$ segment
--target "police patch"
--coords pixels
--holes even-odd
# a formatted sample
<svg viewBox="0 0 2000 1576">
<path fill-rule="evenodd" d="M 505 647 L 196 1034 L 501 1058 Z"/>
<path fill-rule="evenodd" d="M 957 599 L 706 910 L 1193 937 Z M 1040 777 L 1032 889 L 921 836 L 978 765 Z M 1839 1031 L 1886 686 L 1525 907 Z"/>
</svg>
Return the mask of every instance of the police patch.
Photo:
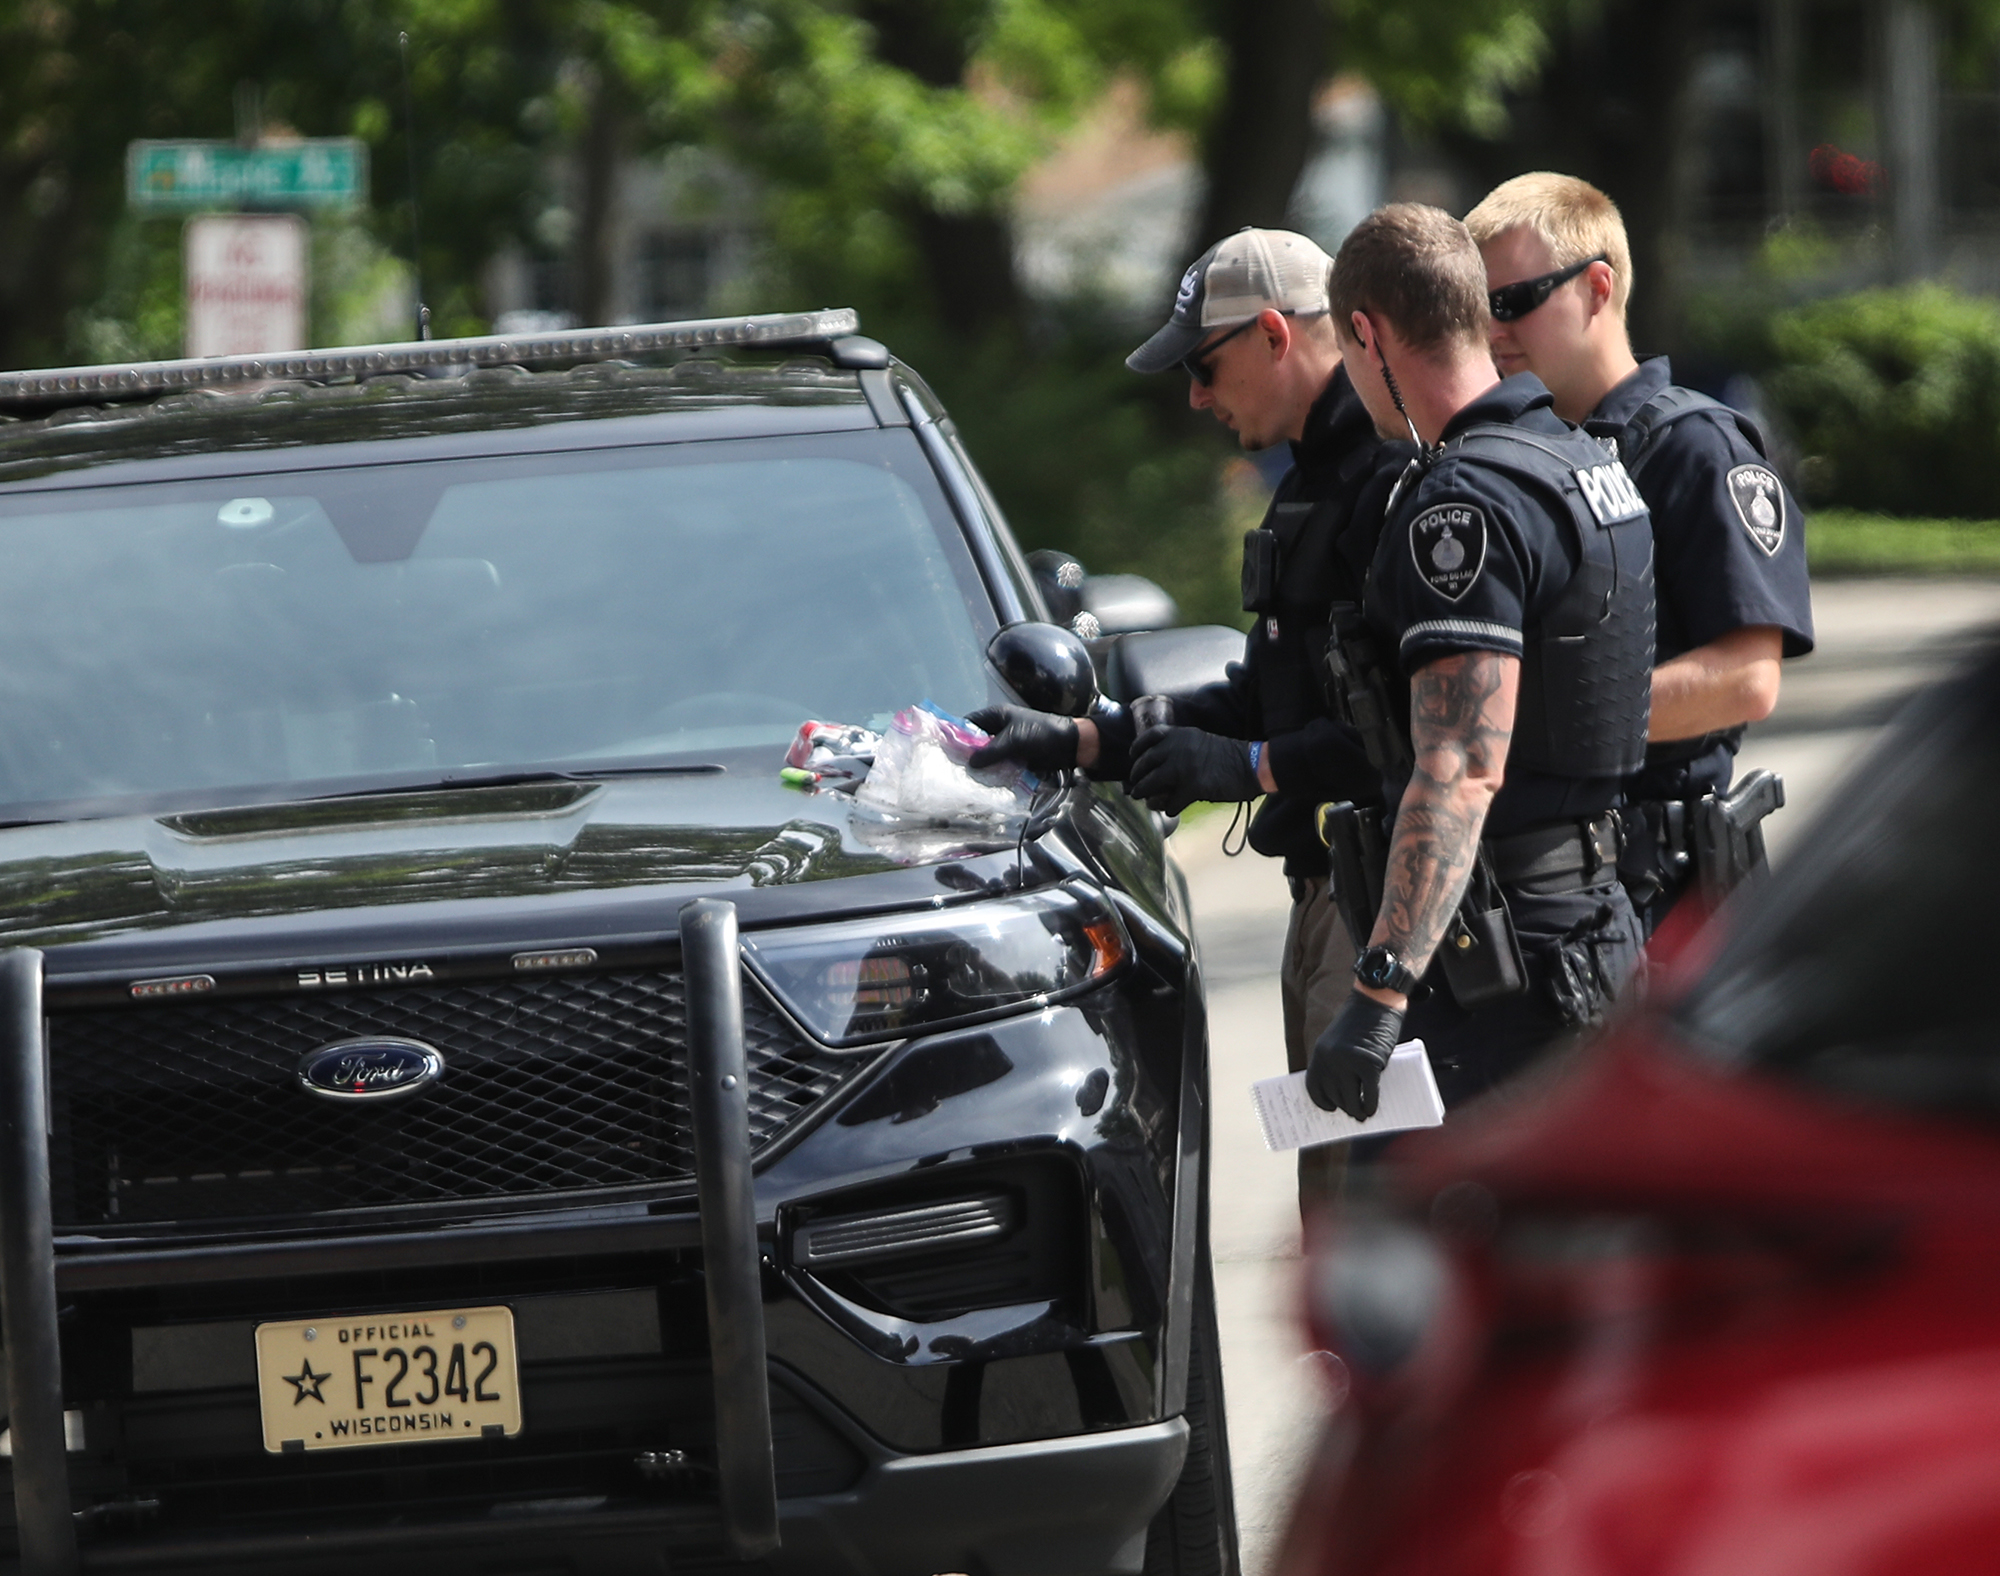
<svg viewBox="0 0 2000 1576">
<path fill-rule="evenodd" d="M 1745 464 L 1729 470 L 1726 481 L 1731 500 L 1746 531 L 1766 556 L 1774 556 L 1783 542 L 1785 531 L 1785 498 L 1781 484 L 1773 472 L 1761 465 Z"/>
<path fill-rule="evenodd" d="M 1482 510 L 1469 505 L 1451 504 L 1431 508 L 1412 522 L 1409 532 L 1414 565 L 1426 584 L 1449 601 L 1458 602 L 1479 578 L 1487 548 L 1487 527 Z"/>
</svg>

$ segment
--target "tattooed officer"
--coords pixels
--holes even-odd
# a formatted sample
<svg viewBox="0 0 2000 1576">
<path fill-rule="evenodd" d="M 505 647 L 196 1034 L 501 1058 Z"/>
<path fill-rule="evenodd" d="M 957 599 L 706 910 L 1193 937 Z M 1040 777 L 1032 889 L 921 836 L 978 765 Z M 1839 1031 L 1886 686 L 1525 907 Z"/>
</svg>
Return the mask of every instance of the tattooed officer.
<svg viewBox="0 0 2000 1576">
<path fill-rule="evenodd" d="M 1399 203 L 1376 211 L 1344 241 L 1329 290 L 1348 374 L 1381 434 L 1409 436 L 1421 446 L 1389 504 L 1361 608 L 1336 608 L 1332 664 L 1349 713 L 1382 766 L 1393 821 L 1378 838 L 1380 907 L 1354 970 L 1358 987 L 1311 1051 L 1307 1086 L 1316 1103 L 1365 1119 L 1376 1111 L 1380 1073 L 1400 1039 L 1423 1038 L 1448 1105 L 1485 1092 L 1566 1033 L 1595 1021 L 1641 961 L 1640 926 L 1617 874 L 1620 781 L 1643 763 L 1654 640 L 1650 531 L 1645 506 L 1616 457 L 1553 414 L 1550 392 L 1528 372 L 1499 380 L 1488 351 L 1487 278 L 1466 226 L 1436 208 Z"/>
<path fill-rule="evenodd" d="M 1123 777 L 1129 791 L 1176 815 L 1198 800 L 1244 803 L 1263 796 L 1246 836 L 1257 853 L 1282 860 L 1293 902 L 1279 973 L 1286 1053 L 1292 1071 L 1303 1070 L 1310 1047 L 1349 993 L 1355 945 L 1342 921 L 1343 896 L 1330 888 L 1327 850 L 1314 828 L 1314 807 L 1332 797 L 1376 804 L 1380 781 L 1351 731 L 1334 717 L 1325 689 L 1329 605 L 1358 597 L 1386 496 L 1409 445 L 1382 443 L 1347 378 L 1326 292 L 1332 259 L 1306 236 L 1282 230 L 1244 229 L 1211 247 L 1186 270 L 1169 321 L 1126 359 L 1136 373 L 1185 373 L 1190 403 L 1233 431 L 1247 452 L 1288 445 L 1294 463 L 1280 483 L 1261 526 L 1245 535 L 1243 609 L 1257 616 L 1240 663 L 1230 664 L 1227 680 L 1171 697 L 1171 720 L 1118 738 L 1115 724 L 1052 718 L 1017 707 L 996 707 L 973 715 L 998 736 L 974 761 L 1016 759 L 1040 771 L 1078 765 L 1097 777 Z M 1304 1148 L 1298 1156 L 1302 1207 L 1339 1196 L 1346 1146 Z"/>
</svg>

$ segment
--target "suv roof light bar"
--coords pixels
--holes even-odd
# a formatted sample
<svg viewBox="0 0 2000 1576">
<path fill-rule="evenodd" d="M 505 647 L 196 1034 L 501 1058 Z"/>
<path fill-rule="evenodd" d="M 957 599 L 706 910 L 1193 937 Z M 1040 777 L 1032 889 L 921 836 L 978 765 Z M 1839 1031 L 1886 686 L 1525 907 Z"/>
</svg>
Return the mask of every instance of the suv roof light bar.
<svg viewBox="0 0 2000 1576">
<path fill-rule="evenodd" d="M 431 368 L 461 369 L 548 361 L 601 359 L 629 354 L 717 346 L 772 346 L 829 342 L 857 333 L 860 317 L 852 308 L 541 333 L 437 340 L 252 355 L 35 370 L 0 373 L 0 403 L 62 403 L 98 398 L 130 398 L 185 390 L 226 388 L 277 379 L 335 378 Z"/>
</svg>

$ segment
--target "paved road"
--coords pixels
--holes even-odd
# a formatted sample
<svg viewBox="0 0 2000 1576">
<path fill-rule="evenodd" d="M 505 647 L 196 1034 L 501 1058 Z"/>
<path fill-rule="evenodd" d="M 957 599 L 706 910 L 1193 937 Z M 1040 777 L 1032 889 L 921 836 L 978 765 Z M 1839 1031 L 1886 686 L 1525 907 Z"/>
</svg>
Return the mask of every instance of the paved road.
<svg viewBox="0 0 2000 1576">
<path fill-rule="evenodd" d="M 1214 1064 L 1214 1130 L 1218 1153 L 1212 1204 L 1227 1395 L 1245 1576 L 1261 1576 L 1270 1569 L 1287 1499 L 1314 1422 L 1314 1379 L 1303 1363 L 1297 1308 L 1298 1228 L 1291 1156 L 1271 1156 L 1262 1147 L 1245 1091 L 1252 1080 L 1283 1069 L 1276 973 L 1288 902 L 1277 868 L 1252 854 L 1229 860 L 1220 854 L 1221 818 L 1188 825 L 1172 845 L 1190 881 L 1209 982 Z M 1769 845 L 1781 863 L 1820 803 L 1910 691 L 1949 668 L 1988 631 L 2000 630 L 2000 582 L 1834 581 L 1814 588 L 1819 651 L 1788 669 L 1780 710 L 1745 743 L 1744 766 L 1772 766 L 1786 777 L 1789 807 L 1771 823 Z"/>
</svg>

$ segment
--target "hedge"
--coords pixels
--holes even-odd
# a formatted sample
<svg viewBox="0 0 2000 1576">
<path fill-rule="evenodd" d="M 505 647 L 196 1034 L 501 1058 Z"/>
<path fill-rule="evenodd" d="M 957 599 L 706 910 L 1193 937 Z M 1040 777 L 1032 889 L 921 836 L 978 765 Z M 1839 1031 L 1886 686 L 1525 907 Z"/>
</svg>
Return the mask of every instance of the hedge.
<svg viewBox="0 0 2000 1576">
<path fill-rule="evenodd" d="M 1868 291 L 1804 305 L 1780 314 L 1771 329 L 1779 364 L 1765 379 L 1766 394 L 1799 444 L 1801 483 L 1812 501 L 1896 515 L 1992 519 L 2000 516 L 2000 303 L 1931 285 Z"/>
</svg>

